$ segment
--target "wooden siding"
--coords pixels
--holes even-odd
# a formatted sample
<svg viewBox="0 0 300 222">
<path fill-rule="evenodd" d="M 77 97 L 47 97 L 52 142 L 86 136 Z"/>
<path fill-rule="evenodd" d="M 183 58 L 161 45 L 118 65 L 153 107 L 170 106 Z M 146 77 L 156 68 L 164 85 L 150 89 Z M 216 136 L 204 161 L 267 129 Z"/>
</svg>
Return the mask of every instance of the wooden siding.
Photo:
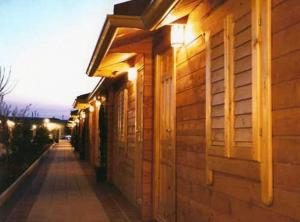
<svg viewBox="0 0 300 222">
<path fill-rule="evenodd" d="M 257 115 L 256 105 L 255 101 L 259 101 L 253 73 L 258 73 L 257 47 L 253 47 L 258 41 L 253 38 L 252 3 L 256 0 L 228 0 L 217 6 L 211 3 L 224 1 L 191 1 L 193 6 L 188 17 L 187 27 L 192 34 L 184 47 L 177 50 L 176 67 L 176 221 L 241 222 L 257 221 L 292 222 L 300 221 L 300 182 L 299 178 L 300 166 L 300 68 L 299 64 L 300 50 L 300 5 L 298 0 L 272 0 L 271 16 L 272 26 L 272 59 L 271 63 L 272 73 L 272 138 L 274 190 L 272 205 L 266 206 L 262 201 L 262 193 L 266 191 L 262 183 L 262 162 L 256 142 L 259 127 L 253 120 L 253 115 Z M 116 88 L 115 86 L 108 89 L 107 105 L 108 115 L 108 157 L 109 181 L 113 182 L 131 202 L 135 203 L 135 135 L 135 89 L 131 83 L 124 82 Z M 154 67 L 152 53 L 144 54 L 143 117 L 142 190 L 142 205 L 141 214 L 145 220 L 152 218 L 153 206 L 153 140 L 154 78 L 153 71 Z M 209 157 L 206 151 L 207 141 L 206 126 L 207 92 L 206 70 L 212 72 L 210 77 L 212 102 L 207 104 L 212 107 L 211 111 L 212 121 L 210 130 L 216 146 L 222 147 L 226 146 L 226 99 L 231 96 L 225 93 L 228 73 L 232 72 L 234 77 L 231 82 L 233 90 L 232 98 L 234 111 L 232 117 L 232 137 L 233 149 L 227 154 L 213 151 Z M 116 104 L 114 98 L 118 90 L 123 87 L 128 89 L 128 119 L 126 148 L 119 150 L 116 138 Z M 169 31 L 168 27 L 156 33 L 153 51 L 162 50 L 170 44 L 165 41 Z M 207 167 L 214 174 L 210 185 L 207 184 Z M 232 56 L 232 70 L 226 70 L 229 64 L 228 53 Z M 203 35 L 204 31 L 210 33 L 210 48 L 207 44 L 207 36 Z M 232 35 L 231 43 L 225 40 L 230 30 Z M 228 44 L 232 44 L 233 51 L 228 52 Z M 207 49 L 211 50 L 209 60 L 207 56 Z M 181 11 L 179 6 L 176 10 Z"/>
<path fill-rule="evenodd" d="M 88 119 L 89 123 L 89 160 L 92 165 L 96 167 L 97 166 L 99 166 L 99 133 L 98 122 L 99 114 L 99 110 L 96 106 L 94 101 L 90 105 L 94 107 L 94 111 L 88 113 L 89 117 Z"/>
<path fill-rule="evenodd" d="M 144 75 L 143 80 L 144 81 L 141 85 L 143 94 L 142 117 L 142 125 L 143 129 L 141 129 L 142 134 L 139 139 L 142 141 L 142 145 L 138 145 L 142 147 L 142 151 L 137 150 L 138 147 L 136 135 L 137 131 L 136 122 L 136 104 L 136 83 L 128 81 L 125 75 L 118 81 L 114 82 L 107 90 L 108 94 L 107 98 L 108 126 L 108 180 L 114 184 L 127 198 L 133 204 L 139 208 L 141 215 L 144 220 L 148 220 L 152 218 L 152 176 L 153 118 L 153 87 L 152 64 L 152 57 L 151 53 L 147 53 L 137 57 L 135 63 L 136 68 Z M 123 102 L 127 102 L 126 109 L 120 109 L 119 96 L 122 91 L 127 91 L 127 98 Z M 120 124 L 119 119 L 124 113 L 126 117 L 126 131 L 120 130 Z M 136 183 L 137 179 L 137 173 L 141 172 L 141 183 Z M 136 157 L 141 157 L 140 164 L 136 163 Z M 123 135 L 120 142 L 120 132 Z M 142 197 L 137 196 L 139 191 Z M 141 155 L 136 153 L 141 151 Z M 141 168 L 136 169 L 137 165 Z M 139 184 L 141 187 L 135 187 Z"/>
<path fill-rule="evenodd" d="M 261 200 L 261 184 L 258 177 L 260 169 L 254 161 L 248 161 L 246 165 L 239 160 L 222 162 L 218 159 L 207 160 L 205 156 L 205 86 L 206 52 L 205 40 L 201 34 L 204 30 L 216 31 L 211 24 L 215 26 L 225 12 L 232 15 L 235 22 L 233 31 L 234 35 L 234 85 L 236 92 L 234 96 L 235 110 L 235 117 L 234 126 L 237 130 L 236 135 L 250 142 L 252 139 L 252 135 L 247 136 L 243 130 L 252 127 L 251 114 L 251 88 L 252 79 L 250 74 L 253 61 L 251 57 L 251 29 L 249 29 L 249 8 L 251 1 L 228 1 L 216 9 L 211 9 L 207 3 L 200 3 L 189 16 L 187 25 L 197 34 L 186 46 L 178 50 L 176 67 L 177 81 L 177 119 L 176 143 L 177 169 L 177 221 L 220 221 L 225 222 L 276 221 L 281 222 L 300 221 L 299 211 L 300 203 L 298 171 L 300 162 L 299 148 L 300 144 L 300 99 L 300 81 L 299 59 L 300 40 L 299 42 L 300 28 L 299 2 L 295 0 L 272 1 L 272 97 L 273 151 L 274 199 L 273 204 L 269 207 L 264 206 Z M 217 70 L 222 70 L 223 60 L 217 61 L 224 53 L 221 37 L 218 41 L 217 37 L 210 43 L 215 46 L 211 55 L 216 61 L 211 64 Z M 220 72 L 216 72 L 212 77 L 212 82 L 221 82 L 212 86 L 213 93 L 220 93 L 225 90 L 222 82 L 224 78 Z M 213 184 L 209 187 L 206 183 L 206 168 L 207 164 L 214 164 L 216 168 Z M 211 112 L 217 117 L 225 116 L 223 107 L 217 108 Z M 224 122 L 215 120 L 213 124 L 214 128 L 224 127 Z M 232 7 L 235 3 L 240 5 L 235 16 Z M 215 98 L 216 106 L 219 105 L 218 98 Z M 245 148 L 254 146 L 250 143 L 248 147 L 243 143 Z M 241 100 L 244 104 L 237 104 Z M 234 169 L 235 175 L 231 174 Z"/>
<path fill-rule="evenodd" d="M 152 219 L 152 195 L 153 163 L 153 134 L 154 126 L 153 128 L 154 108 L 154 89 L 153 68 L 152 53 L 148 53 L 144 55 L 144 73 L 143 106 L 143 138 L 142 169 L 142 212 L 141 212 L 143 220 L 148 220 Z"/>
</svg>

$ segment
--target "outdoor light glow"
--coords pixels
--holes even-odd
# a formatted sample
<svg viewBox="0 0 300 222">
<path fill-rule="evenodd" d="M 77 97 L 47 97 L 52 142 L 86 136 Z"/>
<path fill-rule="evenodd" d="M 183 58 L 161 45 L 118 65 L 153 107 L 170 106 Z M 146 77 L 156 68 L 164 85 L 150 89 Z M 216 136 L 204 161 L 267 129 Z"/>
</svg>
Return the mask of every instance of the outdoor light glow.
<svg viewBox="0 0 300 222">
<path fill-rule="evenodd" d="M 46 118 L 48 119 L 44 119 L 44 123 L 46 124 L 50 122 L 50 119 Z"/>
<path fill-rule="evenodd" d="M 46 128 L 50 131 L 59 129 L 62 127 L 58 124 L 54 123 L 48 123 L 46 126 Z"/>
<path fill-rule="evenodd" d="M 175 24 L 171 26 L 171 43 L 172 47 L 182 47 L 184 45 L 185 39 L 185 25 L 183 24 Z"/>
<path fill-rule="evenodd" d="M 32 130 L 36 130 L 37 128 L 37 127 L 34 123 L 32 126 Z"/>
<path fill-rule="evenodd" d="M 130 81 L 134 81 L 137 77 L 137 69 L 134 67 L 132 67 L 128 69 L 128 80 Z"/>
<path fill-rule="evenodd" d="M 199 32 L 194 30 L 195 29 L 194 24 L 187 24 L 186 26 L 185 24 L 184 33 L 184 43 L 185 45 L 189 44 L 194 41 L 197 37 L 199 37 Z M 203 34 L 200 37 L 201 38 L 202 38 Z M 195 34 L 196 32 L 197 34 L 197 35 Z M 202 41 L 201 44 L 203 44 Z"/>
<path fill-rule="evenodd" d="M 106 101 L 106 99 L 103 95 L 102 97 L 101 95 L 100 100 L 102 103 Z"/>
<path fill-rule="evenodd" d="M 99 108 L 100 108 L 101 104 L 101 101 L 97 100 L 96 101 L 96 107 Z"/>
<path fill-rule="evenodd" d="M 86 116 L 85 112 L 82 112 L 81 114 L 81 118 L 84 119 L 86 118 Z"/>
<path fill-rule="evenodd" d="M 94 107 L 92 106 L 89 107 L 89 112 L 94 112 Z"/>
<path fill-rule="evenodd" d="M 13 121 L 9 120 L 7 120 L 7 126 L 10 128 L 14 128 L 15 124 Z"/>
</svg>

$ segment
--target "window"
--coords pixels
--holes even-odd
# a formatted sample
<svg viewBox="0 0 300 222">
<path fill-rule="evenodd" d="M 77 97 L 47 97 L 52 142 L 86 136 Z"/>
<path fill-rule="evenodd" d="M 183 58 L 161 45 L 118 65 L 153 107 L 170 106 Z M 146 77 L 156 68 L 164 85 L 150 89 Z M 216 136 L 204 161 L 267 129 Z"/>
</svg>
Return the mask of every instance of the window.
<svg viewBox="0 0 300 222">
<path fill-rule="evenodd" d="M 127 132 L 127 115 L 128 97 L 128 93 L 127 89 L 121 89 L 117 95 L 117 134 L 118 142 L 120 143 L 124 143 L 126 142 Z"/>
<path fill-rule="evenodd" d="M 253 0 L 253 5 L 249 4 L 248 8 L 244 6 L 236 6 L 231 14 L 227 15 L 218 23 L 213 24 L 210 31 L 206 36 L 207 47 L 206 82 L 206 135 L 207 157 L 207 180 L 210 185 L 213 181 L 213 172 L 218 171 L 262 182 L 262 200 L 268 204 L 272 198 L 272 169 L 271 136 L 270 128 L 271 120 L 270 72 L 269 67 L 270 62 L 270 42 L 267 37 L 260 37 L 270 35 L 269 22 L 262 23 L 262 19 L 268 19 L 269 3 Z M 263 13 L 257 10 L 261 8 L 267 11 L 262 18 Z M 267 7 L 259 7 L 264 3 Z"/>
</svg>

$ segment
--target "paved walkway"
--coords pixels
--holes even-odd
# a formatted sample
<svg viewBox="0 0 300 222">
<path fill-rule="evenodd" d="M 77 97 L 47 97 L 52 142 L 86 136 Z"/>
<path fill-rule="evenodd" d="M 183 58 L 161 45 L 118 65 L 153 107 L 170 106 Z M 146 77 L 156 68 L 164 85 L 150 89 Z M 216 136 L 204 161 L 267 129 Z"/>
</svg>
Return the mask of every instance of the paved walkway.
<svg viewBox="0 0 300 222">
<path fill-rule="evenodd" d="M 8 203 L 7 209 L 0 211 L 3 215 L 1 221 L 12 222 L 69 222 L 125 222 L 140 221 L 135 208 L 129 204 L 117 191 L 107 185 L 95 183 L 94 178 L 93 171 L 87 163 L 82 163 L 77 160 L 72 151 L 69 143 L 62 141 L 51 150 L 45 158 L 35 175 L 27 182 L 28 185 L 14 198 L 13 203 Z M 4 218 L 3 214 L 7 214 Z"/>
</svg>

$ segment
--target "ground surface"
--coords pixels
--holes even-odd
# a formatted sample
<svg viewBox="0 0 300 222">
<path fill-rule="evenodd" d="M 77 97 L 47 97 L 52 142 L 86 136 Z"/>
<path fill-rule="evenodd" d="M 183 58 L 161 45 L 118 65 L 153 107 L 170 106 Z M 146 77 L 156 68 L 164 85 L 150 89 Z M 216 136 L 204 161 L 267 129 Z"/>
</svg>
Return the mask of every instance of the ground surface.
<svg viewBox="0 0 300 222">
<path fill-rule="evenodd" d="M 86 163 L 79 162 L 73 153 L 69 143 L 62 141 L 53 148 L 44 158 L 37 171 L 27 180 L 25 184 L 4 207 L 0 208 L 0 221 L 11 222 L 21 222 L 25 221 L 36 222 L 72 222 L 91 222 L 123 222 L 140 221 L 136 209 L 131 205 L 112 187 L 106 184 L 96 184 L 93 169 Z"/>
</svg>

